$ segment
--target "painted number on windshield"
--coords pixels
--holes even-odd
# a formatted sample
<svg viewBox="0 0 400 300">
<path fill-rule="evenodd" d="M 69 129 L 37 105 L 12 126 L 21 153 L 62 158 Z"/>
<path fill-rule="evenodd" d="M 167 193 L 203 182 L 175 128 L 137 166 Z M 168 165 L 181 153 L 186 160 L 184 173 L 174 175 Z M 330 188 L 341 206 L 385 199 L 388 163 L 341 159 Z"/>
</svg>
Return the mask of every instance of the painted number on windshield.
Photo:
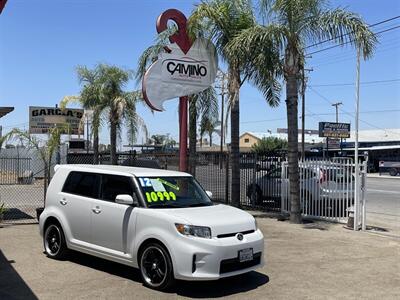
<svg viewBox="0 0 400 300">
<path fill-rule="evenodd" d="M 166 201 L 172 200 L 176 200 L 176 196 L 174 192 L 170 192 L 164 191 L 166 192 L 147 192 L 145 193 L 147 202 L 155 202 L 167 200 Z"/>
<path fill-rule="evenodd" d="M 142 187 L 149 187 L 153 186 L 151 184 L 151 182 L 149 178 L 139 178 L 140 183 Z"/>
</svg>

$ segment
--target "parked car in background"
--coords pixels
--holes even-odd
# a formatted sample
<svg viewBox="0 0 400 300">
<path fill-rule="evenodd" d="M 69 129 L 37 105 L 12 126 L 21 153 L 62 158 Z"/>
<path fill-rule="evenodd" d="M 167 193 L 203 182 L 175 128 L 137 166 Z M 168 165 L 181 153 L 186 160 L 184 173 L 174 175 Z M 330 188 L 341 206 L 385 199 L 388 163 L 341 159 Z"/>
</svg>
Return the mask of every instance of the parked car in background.
<svg viewBox="0 0 400 300">
<path fill-rule="evenodd" d="M 354 204 L 354 177 L 349 170 L 335 166 L 308 165 L 299 167 L 300 177 L 300 194 L 302 209 L 304 214 L 338 217 L 343 217 L 347 214 L 346 209 Z M 288 173 L 279 168 L 268 171 L 257 177 L 254 183 L 250 184 L 247 189 L 247 195 L 251 201 L 260 206 L 265 205 L 267 201 L 274 201 L 278 203 L 289 200 L 289 184 Z"/>
<path fill-rule="evenodd" d="M 215 280 L 248 272 L 263 266 L 264 239 L 253 216 L 243 210 L 222 204 L 214 205 L 211 199 L 211 193 L 205 191 L 190 174 L 157 169 L 104 165 L 58 165 L 47 191 L 45 207 L 39 218 L 40 233 L 43 238 L 45 253 L 51 258 L 59 259 L 64 256 L 69 248 L 120 263 L 139 268 L 142 279 L 146 286 L 154 289 L 165 290 L 173 284 L 175 279 L 188 280 Z"/>
</svg>

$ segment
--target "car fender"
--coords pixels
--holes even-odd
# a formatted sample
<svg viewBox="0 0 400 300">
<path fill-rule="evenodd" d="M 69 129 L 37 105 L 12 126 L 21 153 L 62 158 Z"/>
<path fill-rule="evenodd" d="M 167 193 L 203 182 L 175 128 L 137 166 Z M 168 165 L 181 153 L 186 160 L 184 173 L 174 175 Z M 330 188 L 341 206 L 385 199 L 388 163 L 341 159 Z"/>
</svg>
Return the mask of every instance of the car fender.
<svg viewBox="0 0 400 300">
<path fill-rule="evenodd" d="M 175 220 L 177 219 L 160 210 L 157 211 L 152 209 L 138 209 L 135 239 L 132 243 L 131 247 L 133 255 L 134 263 L 137 264 L 138 258 L 138 252 L 142 244 L 149 239 L 155 239 L 160 241 L 167 248 L 172 260 L 174 266 L 177 262 L 176 254 L 173 245 L 175 240 L 179 238 L 179 234 L 175 228 L 174 224 L 175 222 L 190 223 L 185 220 Z"/>
<path fill-rule="evenodd" d="M 44 225 L 46 221 L 49 217 L 53 217 L 59 221 L 63 231 L 67 245 L 68 247 L 70 243 L 71 233 L 70 227 L 66 217 L 62 210 L 56 207 L 52 206 L 50 207 L 46 207 L 45 209 L 40 216 L 39 223 L 41 237 L 42 236 L 44 235 Z"/>
</svg>

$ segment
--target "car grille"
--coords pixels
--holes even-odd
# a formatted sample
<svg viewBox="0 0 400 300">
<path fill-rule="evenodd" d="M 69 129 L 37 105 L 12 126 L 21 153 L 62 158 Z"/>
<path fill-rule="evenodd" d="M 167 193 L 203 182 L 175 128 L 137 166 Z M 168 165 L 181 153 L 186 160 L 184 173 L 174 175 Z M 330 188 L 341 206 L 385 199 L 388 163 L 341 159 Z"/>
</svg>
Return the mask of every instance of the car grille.
<svg viewBox="0 0 400 300">
<path fill-rule="evenodd" d="M 246 231 L 238 232 L 223 234 L 217 235 L 217 238 L 223 238 L 232 237 L 239 233 L 242 233 L 244 235 L 248 234 L 253 233 L 256 231 L 254 230 L 248 230 Z"/>
<path fill-rule="evenodd" d="M 260 264 L 261 260 L 261 252 L 260 252 L 253 254 L 253 260 L 249 261 L 241 262 L 240 263 L 239 258 L 226 259 L 221 261 L 220 266 L 220 274 L 232 272 L 252 267 L 257 265 Z"/>
</svg>

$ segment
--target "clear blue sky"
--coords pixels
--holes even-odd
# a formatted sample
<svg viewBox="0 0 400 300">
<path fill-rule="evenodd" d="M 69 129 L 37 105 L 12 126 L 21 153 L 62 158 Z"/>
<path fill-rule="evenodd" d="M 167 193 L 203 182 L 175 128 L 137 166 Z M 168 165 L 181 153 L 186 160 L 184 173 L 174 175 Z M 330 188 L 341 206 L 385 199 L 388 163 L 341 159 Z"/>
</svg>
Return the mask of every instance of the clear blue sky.
<svg viewBox="0 0 400 300">
<path fill-rule="evenodd" d="M 155 23 L 159 14 L 169 8 L 176 8 L 188 15 L 197 1 L 171 1 L 153 0 L 143 1 L 121 0 L 39 0 L 35 1 L 21 0 L 9 0 L 0 18 L 0 106 L 15 106 L 15 111 L 0 120 L 5 132 L 13 127 L 28 128 L 28 106 L 52 106 L 60 101 L 63 96 L 77 94 L 80 88 L 75 73 L 75 66 L 80 65 L 93 66 L 97 63 L 104 62 L 132 69 L 136 67 L 138 58 L 143 50 L 153 42 L 156 34 Z M 398 80 L 384 83 L 369 83 L 361 85 L 361 129 L 388 128 L 400 128 L 400 28 L 379 35 L 380 41 L 375 56 L 369 61 L 361 63 L 361 81 L 366 82 L 386 80 Z M 311 88 L 307 92 L 307 128 L 316 129 L 319 121 L 335 121 L 334 109 L 329 102 L 343 101 L 340 120 L 354 124 L 354 117 L 344 112 L 354 113 L 355 90 L 353 85 L 323 86 L 335 84 L 352 84 L 355 79 L 355 51 L 348 47 L 341 47 L 315 54 L 308 61 L 308 68 L 315 69 L 310 74 L 309 84 Z M 286 117 L 283 92 L 281 106 L 273 109 L 268 107 L 259 92 L 250 85 L 245 85 L 241 91 L 241 133 L 248 131 L 274 131 L 279 127 L 286 127 Z M 400 15 L 400 0 L 365 0 L 361 1 L 347 0 L 330 1 L 332 7 L 342 6 L 360 14 L 369 25 L 392 17 Z M 153 114 L 144 105 L 137 109 L 146 122 L 151 134 L 160 133 L 170 133 L 176 140 L 178 136 L 178 125 L 177 100 L 172 100 L 166 105 L 167 111 Z M 375 32 L 400 25 L 400 18 L 396 20 L 374 27 Z M 108 143 L 108 133 L 106 129 L 101 133 L 101 142 Z M 131 90 L 139 88 L 133 80 L 127 88 Z M 327 44 L 311 52 L 331 45 Z"/>
</svg>

